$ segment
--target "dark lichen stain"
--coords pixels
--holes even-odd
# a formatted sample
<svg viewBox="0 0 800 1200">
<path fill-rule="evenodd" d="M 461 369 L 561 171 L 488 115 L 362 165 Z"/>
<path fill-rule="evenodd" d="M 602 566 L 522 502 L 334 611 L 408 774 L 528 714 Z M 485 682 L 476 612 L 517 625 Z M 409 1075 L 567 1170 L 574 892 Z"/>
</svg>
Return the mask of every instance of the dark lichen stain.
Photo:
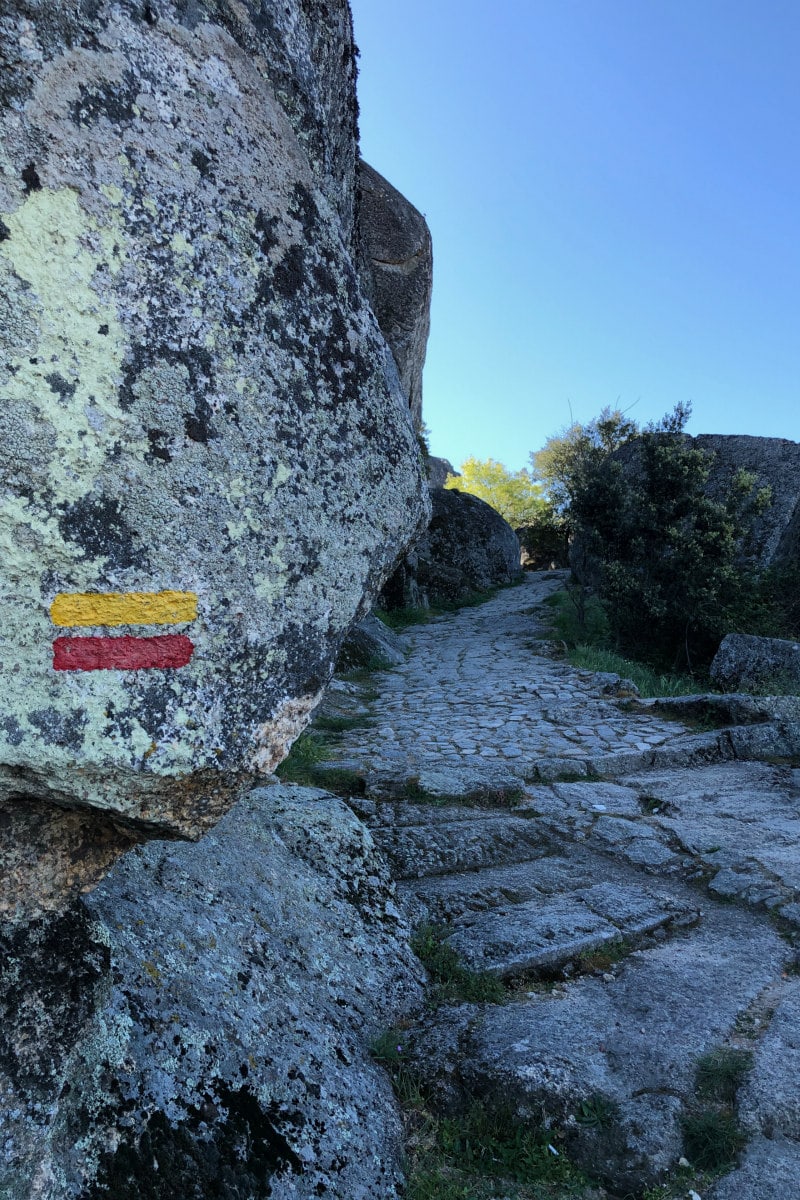
<svg viewBox="0 0 800 1200">
<path fill-rule="evenodd" d="M 58 520 L 59 528 L 64 539 L 75 543 L 80 546 L 86 557 L 106 558 L 109 567 L 119 569 L 135 566 L 147 566 L 143 546 L 135 544 L 135 536 L 127 525 L 117 500 L 90 494 L 71 504 L 67 505 Z"/>
<path fill-rule="evenodd" d="M 56 372 L 45 377 L 46 381 L 50 387 L 51 391 L 58 395 L 63 402 L 73 397 L 76 391 L 77 384 L 69 382 Z"/>
<path fill-rule="evenodd" d="M 7 240 L 11 237 L 10 229 L 6 226 L 2 220 L 0 220 L 0 242 Z"/>
<path fill-rule="evenodd" d="M 132 697 L 134 718 L 152 739 L 157 740 L 163 731 L 171 705 L 175 703 L 175 696 L 169 689 L 161 684 L 144 683 L 145 677 L 142 673 L 131 673 L 125 681 L 127 690 Z"/>
<path fill-rule="evenodd" d="M 78 709 L 68 714 L 61 713 L 52 707 L 33 711 L 27 715 L 29 723 L 41 732 L 42 738 L 46 743 L 79 752 L 83 746 L 83 732 L 88 720 L 85 710 Z"/>
<path fill-rule="evenodd" d="M 198 397 L 196 401 L 194 413 L 184 414 L 184 427 L 186 435 L 189 439 L 198 443 L 205 444 L 210 440 L 218 436 L 212 425 L 212 409 L 205 399 Z"/>
<path fill-rule="evenodd" d="M 247 1086 L 237 1090 L 217 1081 L 207 1093 L 197 1097 L 196 1105 L 187 1109 L 187 1119 L 173 1126 L 161 1112 L 153 1113 L 138 1139 L 123 1141 L 113 1153 L 103 1154 L 95 1184 L 82 1192 L 79 1200 L 177 1200 L 264 1200 L 272 1195 L 271 1181 L 277 1176 L 302 1172 L 302 1164 L 278 1126 L 282 1116 L 275 1103 L 265 1110 Z"/>
<path fill-rule="evenodd" d="M 8 930 L 0 926 L 0 1071 L 9 1077 L 20 1095 L 47 1105 L 57 1096 L 61 1087 L 61 1072 L 68 1055 L 84 1034 L 84 1025 L 94 1010 L 96 987 L 109 968 L 109 949 L 94 939 L 92 921 L 80 903 L 61 914 L 40 918 L 25 926 Z"/>
<path fill-rule="evenodd" d="M 8 716 L 0 720 L 0 728 L 2 728 L 6 736 L 6 740 L 11 746 L 19 746 L 25 737 L 24 731 L 17 721 L 13 716 Z"/>
<path fill-rule="evenodd" d="M 25 193 L 29 194 L 34 191 L 41 190 L 42 186 L 40 178 L 33 163 L 29 163 L 21 172 L 21 177 L 25 185 Z"/>
<path fill-rule="evenodd" d="M 122 81 L 109 81 L 91 86 L 81 85 L 79 97 L 74 103 L 70 111 L 70 117 L 74 123 L 88 125 L 103 117 L 118 125 L 132 121 L 136 115 L 134 107 L 139 88 L 138 82 L 131 72 L 126 72 Z"/>
<path fill-rule="evenodd" d="M 293 300 L 303 288 L 306 276 L 305 252 L 302 246 L 294 245 L 289 248 L 284 257 L 273 272 L 272 289 L 274 293 L 286 300 Z"/>
<path fill-rule="evenodd" d="M 212 168 L 214 165 L 214 159 L 216 156 L 213 151 L 209 154 L 198 148 L 192 152 L 190 161 L 197 170 L 202 178 L 214 178 Z"/>
<path fill-rule="evenodd" d="M 262 209 L 259 209 L 255 219 L 255 228 L 259 245 L 262 253 L 266 255 L 279 244 L 276 234 L 276 229 L 280 223 L 279 218 L 275 216 L 267 218 Z"/>
<path fill-rule="evenodd" d="M 147 436 L 150 449 L 145 455 L 145 460 L 151 463 L 157 459 L 168 463 L 172 461 L 172 455 L 168 447 L 169 438 L 169 434 L 162 430 L 152 428 L 147 430 Z"/>
<path fill-rule="evenodd" d="M 296 183 L 292 190 L 292 195 L 288 205 L 289 214 L 299 221 L 308 239 L 313 241 L 319 221 L 319 212 L 312 193 L 302 183 Z"/>
</svg>

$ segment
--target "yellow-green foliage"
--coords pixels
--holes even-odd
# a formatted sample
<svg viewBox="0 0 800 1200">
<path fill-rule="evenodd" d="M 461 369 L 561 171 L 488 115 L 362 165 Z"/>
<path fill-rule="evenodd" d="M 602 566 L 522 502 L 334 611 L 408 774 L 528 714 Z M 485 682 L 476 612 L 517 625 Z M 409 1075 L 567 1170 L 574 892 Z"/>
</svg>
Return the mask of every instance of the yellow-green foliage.
<svg viewBox="0 0 800 1200">
<path fill-rule="evenodd" d="M 511 472 L 501 463 L 493 459 L 481 460 L 471 456 L 460 465 L 460 476 L 448 475 L 445 487 L 469 493 L 491 505 L 512 527 L 517 528 L 532 523 L 549 508 L 543 498 L 543 488 L 533 481 L 527 470 Z"/>
</svg>

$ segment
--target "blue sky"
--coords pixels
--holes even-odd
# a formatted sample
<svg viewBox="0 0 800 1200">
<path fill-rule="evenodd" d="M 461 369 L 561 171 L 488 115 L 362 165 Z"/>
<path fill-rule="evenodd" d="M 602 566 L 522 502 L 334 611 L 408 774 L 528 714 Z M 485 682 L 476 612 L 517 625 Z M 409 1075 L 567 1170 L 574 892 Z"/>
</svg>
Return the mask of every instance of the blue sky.
<svg viewBox="0 0 800 1200">
<path fill-rule="evenodd" d="M 352 0 L 360 63 L 361 153 L 427 216 L 434 240 L 434 297 L 423 404 L 433 451 L 458 463 L 470 454 L 498 459 L 514 470 L 571 418 L 587 421 L 605 405 L 620 406 L 641 422 L 657 419 L 681 400 L 694 404 L 689 432 L 749 433 L 800 440 L 800 2 L 794 0 L 493 0 Z"/>
</svg>

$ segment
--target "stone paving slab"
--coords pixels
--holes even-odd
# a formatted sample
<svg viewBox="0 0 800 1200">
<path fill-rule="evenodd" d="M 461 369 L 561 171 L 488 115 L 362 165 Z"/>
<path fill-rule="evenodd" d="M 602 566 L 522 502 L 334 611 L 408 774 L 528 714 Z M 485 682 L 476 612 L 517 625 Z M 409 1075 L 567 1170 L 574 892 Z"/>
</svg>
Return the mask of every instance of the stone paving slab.
<svg viewBox="0 0 800 1200">
<path fill-rule="evenodd" d="M 550 854 L 533 860 L 496 867 L 489 867 L 476 872 L 462 872 L 399 882 L 398 893 L 405 904 L 423 914 L 423 918 L 439 922 L 454 921 L 466 915 L 533 899 L 543 900 L 552 895 L 575 890 L 582 886 L 587 878 L 585 865 L 562 856 Z"/>
<path fill-rule="evenodd" d="M 541 1117 L 558 1121 L 566 1133 L 568 1153 L 588 1168 L 614 1180 L 616 1188 L 638 1190 L 655 1182 L 682 1155 L 681 1114 L 692 1098 L 698 1057 L 728 1042 L 742 1016 L 785 965 L 788 950 L 777 934 L 744 910 L 706 910 L 702 925 L 685 937 L 630 956 L 611 978 L 582 977 L 561 994 L 539 996 L 498 1008 L 484 1009 L 474 1020 L 459 1049 L 459 1069 L 467 1087 L 479 1093 L 501 1094 Z"/>
<path fill-rule="evenodd" d="M 707 1200 L 796 1200 L 800 1195 L 800 1144 L 777 1137 L 770 1139 L 759 1135 L 747 1146 L 741 1165 L 713 1187 Z"/>
<path fill-rule="evenodd" d="M 478 820 L 463 821 L 459 818 L 450 822 L 398 827 L 377 827 L 372 830 L 375 841 L 390 862 L 396 879 L 410 878 L 453 871 L 476 870 L 481 867 L 535 857 L 548 851 L 549 843 L 535 822 L 502 814 Z"/>
<path fill-rule="evenodd" d="M 620 940 L 638 938 L 679 921 L 682 927 L 699 920 L 699 912 L 694 908 L 637 888 L 605 883 L 545 899 L 537 899 L 506 906 L 480 915 L 462 917 L 458 930 L 447 939 L 471 968 L 504 977 L 525 973 L 551 975 L 584 954 Z"/>
<path fill-rule="evenodd" d="M 756 1051 L 754 1067 L 739 1096 L 739 1112 L 744 1125 L 751 1131 L 772 1139 L 788 1139 L 800 1144 L 800 980 L 793 978 L 787 983 L 766 1031 Z"/>
</svg>

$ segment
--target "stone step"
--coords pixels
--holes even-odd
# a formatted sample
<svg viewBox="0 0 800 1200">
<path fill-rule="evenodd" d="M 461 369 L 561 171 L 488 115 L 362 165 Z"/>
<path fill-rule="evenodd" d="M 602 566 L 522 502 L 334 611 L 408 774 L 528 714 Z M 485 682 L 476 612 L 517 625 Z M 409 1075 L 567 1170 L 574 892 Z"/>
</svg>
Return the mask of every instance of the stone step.
<svg viewBox="0 0 800 1200">
<path fill-rule="evenodd" d="M 434 922 L 451 923 L 471 915 L 535 899 L 541 902 L 548 896 L 577 889 L 586 882 L 585 865 L 555 854 L 547 855 L 521 863 L 486 868 L 478 871 L 456 873 L 398 882 L 398 893 L 408 912 L 413 913 L 416 922 L 427 919 Z"/>
<path fill-rule="evenodd" d="M 682 1118 L 703 1103 L 696 1090 L 696 1069 L 700 1057 L 725 1045 L 738 1046 L 752 1008 L 781 975 L 790 952 L 776 931 L 745 910 L 712 904 L 701 925 L 688 936 L 671 939 L 646 950 L 635 951 L 610 973 L 583 977 L 507 1005 L 463 1006 L 441 1010 L 408 1038 L 409 1057 L 432 1094 L 443 1096 L 453 1110 L 478 1097 L 489 1107 L 496 1103 L 555 1129 L 566 1154 L 619 1194 L 636 1194 L 662 1181 L 684 1153 Z M 585 895 L 599 911 L 584 907 L 588 919 L 606 920 L 614 907 L 607 891 L 588 888 Z M 646 905 L 629 894 L 627 916 L 617 907 L 621 925 L 637 929 L 646 919 Z M 747 1192 L 731 1191 L 729 1200 L 753 1200 Z M 764 1199 L 777 1200 L 777 1193 L 763 1192 Z"/>
<path fill-rule="evenodd" d="M 696 908 L 642 888 L 605 882 L 544 899 L 539 898 L 463 918 L 458 928 L 447 940 L 471 969 L 505 977 L 530 973 L 541 976 L 551 976 L 561 972 L 581 956 L 623 939 L 632 943 L 656 931 L 688 927 L 699 922 L 700 914 Z"/>
<path fill-rule="evenodd" d="M 407 879 L 458 871 L 468 871 L 494 865 L 526 861 L 548 853 L 550 843 L 538 822 L 508 815 L 488 816 L 484 814 L 482 818 L 454 819 L 400 827 L 376 826 L 371 830 L 374 840 L 388 860 L 395 879 Z"/>
</svg>

